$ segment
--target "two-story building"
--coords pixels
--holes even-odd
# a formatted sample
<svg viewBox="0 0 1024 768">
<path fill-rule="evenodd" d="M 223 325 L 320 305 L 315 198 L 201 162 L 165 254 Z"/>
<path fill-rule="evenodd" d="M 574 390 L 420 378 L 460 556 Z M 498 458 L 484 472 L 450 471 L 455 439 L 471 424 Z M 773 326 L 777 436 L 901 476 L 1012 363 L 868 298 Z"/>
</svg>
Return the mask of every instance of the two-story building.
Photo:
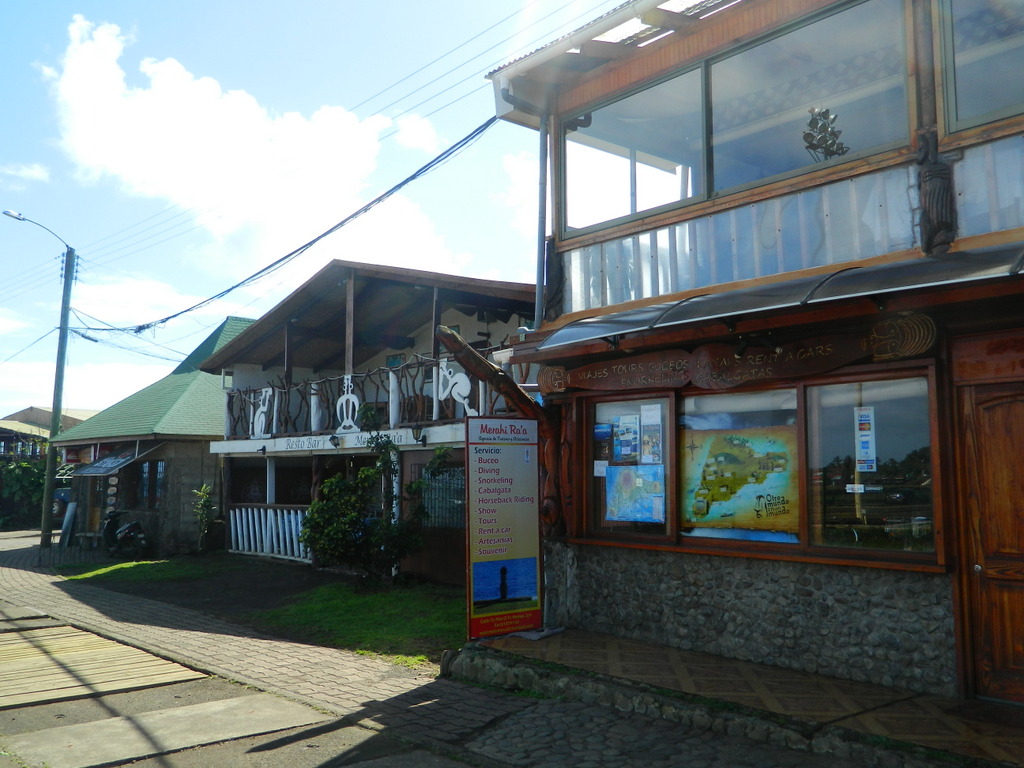
<svg viewBox="0 0 1024 768">
<path fill-rule="evenodd" d="M 512 361 L 541 366 L 538 382 L 562 438 L 546 469 L 556 482 L 559 520 L 547 526 L 545 577 L 549 622 L 791 668 L 927 692 L 1024 702 L 1024 522 L 1016 463 L 1024 451 L 1024 83 L 1024 3 L 1019 0 L 636 0 L 491 74 L 500 117 L 540 131 L 542 167 L 552 190 L 553 238 L 545 251 L 544 324 L 516 347 Z"/>
<path fill-rule="evenodd" d="M 457 584 L 465 581 L 465 482 L 464 471 L 465 417 L 507 412 L 505 400 L 467 372 L 440 345 L 433 332 L 439 324 L 452 328 L 483 355 L 510 355 L 509 344 L 534 317 L 534 286 L 334 260 L 202 364 L 203 370 L 221 375 L 227 390 L 224 439 L 213 443 L 211 450 L 225 458 L 230 550 L 310 561 L 313 554 L 297 539 L 306 511 L 323 481 L 336 474 L 353 473 L 375 460 L 366 445 L 371 433 L 360 417 L 366 406 L 376 412 L 376 428 L 391 438 L 401 451 L 400 486 L 417 479 L 438 446 L 451 448 L 451 470 L 431 483 L 425 497 L 424 550 L 402 567 L 411 573 Z"/>
</svg>

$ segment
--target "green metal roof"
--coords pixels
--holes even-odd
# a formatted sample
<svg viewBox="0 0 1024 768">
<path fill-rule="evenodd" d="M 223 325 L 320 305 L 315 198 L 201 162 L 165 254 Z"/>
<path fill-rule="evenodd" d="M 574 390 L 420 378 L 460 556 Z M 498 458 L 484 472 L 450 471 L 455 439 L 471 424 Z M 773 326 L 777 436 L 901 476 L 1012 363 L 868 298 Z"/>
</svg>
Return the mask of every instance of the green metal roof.
<svg viewBox="0 0 1024 768">
<path fill-rule="evenodd" d="M 168 437 L 181 436 L 218 438 L 223 435 L 225 402 L 219 376 L 198 370 L 199 363 L 237 335 L 254 321 L 246 318 L 229 317 L 181 363 L 169 375 L 106 409 L 82 423 L 60 433 L 54 442 L 63 445 L 93 442 L 115 438 Z"/>
</svg>

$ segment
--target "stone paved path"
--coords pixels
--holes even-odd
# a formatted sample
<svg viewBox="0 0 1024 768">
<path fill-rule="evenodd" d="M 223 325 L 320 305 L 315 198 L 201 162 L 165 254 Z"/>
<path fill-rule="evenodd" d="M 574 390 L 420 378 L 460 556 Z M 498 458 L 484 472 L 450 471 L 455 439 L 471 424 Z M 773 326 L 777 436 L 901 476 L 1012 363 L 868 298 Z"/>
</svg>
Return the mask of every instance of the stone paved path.
<svg viewBox="0 0 1024 768">
<path fill-rule="evenodd" d="M 74 625 L 204 671 L 314 705 L 366 728 L 393 735 L 473 765 L 593 768 L 641 766 L 645 768 L 853 768 L 854 764 L 829 755 L 815 755 L 748 740 L 744 735 L 689 730 L 662 720 L 629 715 L 601 706 L 531 699 L 432 677 L 349 652 L 274 639 L 246 628 L 190 610 L 63 580 L 40 560 L 34 539 L 0 533 L 0 595 L 8 602 L 30 606 Z"/>
</svg>

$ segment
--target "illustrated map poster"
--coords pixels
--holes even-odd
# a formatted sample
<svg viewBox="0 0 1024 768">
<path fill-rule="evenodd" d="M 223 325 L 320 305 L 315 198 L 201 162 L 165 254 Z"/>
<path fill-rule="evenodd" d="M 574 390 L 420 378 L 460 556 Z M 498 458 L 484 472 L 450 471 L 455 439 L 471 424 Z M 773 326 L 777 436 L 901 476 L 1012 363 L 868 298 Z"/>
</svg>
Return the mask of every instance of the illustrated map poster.
<svg viewBox="0 0 1024 768">
<path fill-rule="evenodd" d="M 468 572 L 467 577 L 468 635 L 471 639 L 539 628 L 542 624 L 540 597 L 539 468 L 537 422 L 532 420 L 473 417 L 467 419 L 467 522 Z"/>
<path fill-rule="evenodd" d="M 682 526 L 797 532 L 799 492 L 796 431 L 794 426 L 770 426 L 738 429 L 685 430 L 681 454 L 683 483 Z"/>
</svg>

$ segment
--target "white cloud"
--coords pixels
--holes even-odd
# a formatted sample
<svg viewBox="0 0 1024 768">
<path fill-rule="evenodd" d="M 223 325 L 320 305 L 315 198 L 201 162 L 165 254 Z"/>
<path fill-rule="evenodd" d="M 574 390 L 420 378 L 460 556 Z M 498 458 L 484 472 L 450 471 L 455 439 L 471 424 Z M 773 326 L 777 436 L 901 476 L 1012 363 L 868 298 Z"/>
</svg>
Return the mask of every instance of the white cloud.
<svg viewBox="0 0 1024 768">
<path fill-rule="evenodd" d="M 74 308 L 116 326 L 155 320 L 174 313 L 201 301 L 205 297 L 183 293 L 168 283 L 144 277 L 122 277 L 116 278 L 103 278 L 91 283 L 81 279 L 75 289 Z M 219 309 L 216 314 L 224 315 Z"/>
<path fill-rule="evenodd" d="M 170 373 L 174 363 L 160 364 L 97 364 L 69 365 L 66 370 L 63 398 L 64 408 L 102 410 Z M 0 366 L 0 415 L 10 414 L 31 406 L 50 407 L 54 375 L 54 363 L 48 362 L 8 363 Z"/>
<path fill-rule="evenodd" d="M 539 172 L 536 154 L 521 152 L 516 154 L 504 156 L 502 163 L 509 180 L 507 185 L 497 197 L 498 204 L 505 208 L 507 220 L 523 237 L 537 237 L 538 217 Z M 550 205 L 547 214 L 547 231 L 551 232 Z"/>
<path fill-rule="evenodd" d="M 0 309 L 0 335 L 6 335 L 30 327 L 30 323 L 12 313 L 8 310 L 4 309 Z"/>
<path fill-rule="evenodd" d="M 7 177 L 20 181 L 41 182 L 45 182 L 49 181 L 49 171 L 45 166 L 38 164 L 9 164 L 11 165 L 0 166 L 0 177 Z"/>
<path fill-rule="evenodd" d="M 69 28 L 70 41 L 60 70 L 51 74 L 62 124 L 62 144 L 84 181 L 113 178 L 131 194 L 163 199 L 191 210 L 215 239 L 204 251 L 182 254 L 191 267 L 219 277 L 247 275 L 328 229 L 384 189 L 371 188 L 370 176 L 377 168 L 381 136 L 393 123 L 380 115 L 364 119 L 338 106 L 325 106 L 308 116 L 296 113 L 272 114 L 245 90 L 225 91 L 215 79 L 193 75 L 177 59 L 144 59 L 138 67 L 147 84 L 132 88 L 120 63 L 128 40 L 116 25 L 92 23 L 77 15 Z M 329 239 L 338 257 L 373 262 L 388 261 L 380 232 L 354 228 Z M 430 149 L 438 143 L 432 125 L 421 117 L 400 119 L 398 138 L 407 148 Z M 429 242 L 435 268 L 453 270 L 460 258 L 446 252 L 432 228 L 418 235 Z M 421 219 L 407 200 L 402 212 L 412 214 L 400 227 L 390 224 L 387 235 L 420 241 L 415 230 Z M 310 266 L 311 257 L 299 271 L 305 280 L 319 265 Z M 327 256 L 326 243 L 315 249 L 321 263 Z M 397 216 L 398 195 L 386 205 Z"/>
<path fill-rule="evenodd" d="M 416 115 L 396 118 L 396 125 L 398 129 L 396 139 L 402 146 L 413 149 L 419 149 L 435 155 L 441 149 L 439 139 L 433 125 L 426 119 Z"/>
</svg>

